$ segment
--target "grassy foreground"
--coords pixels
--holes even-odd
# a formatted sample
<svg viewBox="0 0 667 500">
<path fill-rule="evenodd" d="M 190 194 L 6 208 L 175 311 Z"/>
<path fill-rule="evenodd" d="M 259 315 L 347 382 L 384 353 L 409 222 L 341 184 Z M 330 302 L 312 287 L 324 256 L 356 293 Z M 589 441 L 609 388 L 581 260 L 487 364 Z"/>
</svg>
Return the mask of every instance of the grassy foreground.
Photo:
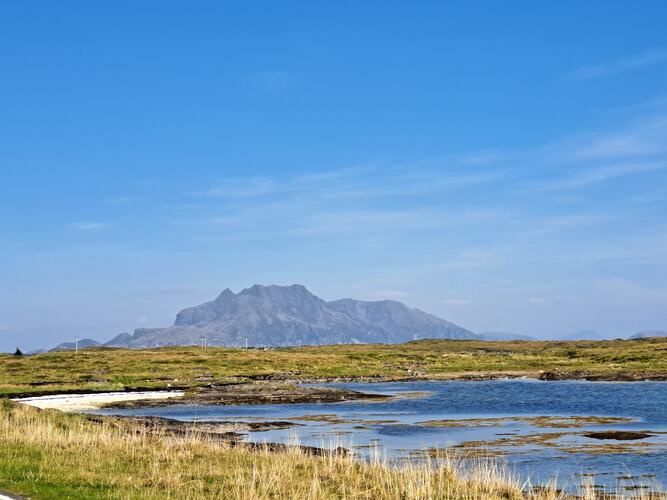
<svg viewBox="0 0 667 500">
<path fill-rule="evenodd" d="M 515 485 L 501 481 L 499 476 L 488 475 L 488 480 L 471 483 L 457 478 L 455 471 L 447 467 L 432 471 L 415 468 L 400 472 L 381 465 L 362 465 L 342 456 L 316 457 L 306 456 L 297 450 L 281 453 L 251 451 L 203 439 L 196 435 L 180 438 L 125 432 L 116 428 L 90 423 L 84 417 L 52 411 L 41 411 L 17 405 L 4 405 L 0 425 L 0 487 L 39 498 L 240 498 L 421 498 L 518 498 L 520 494 Z"/>
<path fill-rule="evenodd" d="M 283 451 L 260 451 L 219 441 L 195 432 L 182 436 L 149 432 L 144 428 L 93 422 L 84 416 L 48 410 L 42 411 L 0 398 L 0 489 L 34 498 L 130 498 L 324 499 L 335 498 L 364 499 L 507 499 L 553 500 L 567 498 L 552 488 L 533 490 L 489 462 L 469 463 L 446 461 L 438 467 L 410 464 L 398 469 L 379 461 L 364 464 L 342 455 L 318 457 L 304 454 L 299 448 Z M 630 374 L 652 376 L 667 375 L 667 338 L 630 341 L 582 342 L 518 342 L 422 341 L 399 345 L 331 346 L 268 350 L 173 348 L 142 350 L 92 349 L 79 352 L 58 352 L 26 357 L 0 355 L 0 396 L 41 392 L 122 390 L 140 388 L 195 387 L 225 380 L 244 381 L 261 378 L 314 379 L 382 377 L 390 379 L 411 378 L 455 378 L 492 373 L 536 376 L 542 369 L 575 375 L 583 372 L 609 378 Z M 662 498 L 641 490 L 612 498 Z M 591 500 L 599 498 L 592 487 L 581 492 L 580 498 Z"/>
<path fill-rule="evenodd" d="M 41 411 L 4 400 L 0 406 L 0 489 L 37 498 L 135 498 L 316 499 L 342 498 L 355 499 L 467 499 L 471 500 L 518 499 L 552 500 L 563 497 L 553 489 L 523 492 L 521 484 L 493 465 L 478 464 L 469 468 L 450 462 L 439 467 L 413 466 L 398 469 L 380 462 L 360 463 L 341 455 L 318 457 L 306 455 L 297 449 L 280 452 L 259 452 L 209 440 L 195 434 L 178 437 L 148 434 L 91 422 L 83 416 L 50 410 Z M 596 499 L 592 489 L 583 498 Z M 640 493 L 635 498 L 650 498 L 648 494 Z"/>
<path fill-rule="evenodd" d="M 67 390 L 105 391 L 138 388 L 197 387 L 216 381 L 265 378 L 315 379 L 382 377 L 390 379 L 411 378 L 461 378 L 491 373 L 536 376 L 542 371 L 557 371 L 564 377 L 581 378 L 582 372 L 612 380 L 622 376 L 661 377 L 667 380 L 667 337 L 637 340 L 558 342 L 496 342 L 428 340 L 396 345 L 345 345 L 276 349 L 271 350 L 185 347 L 136 350 L 96 348 L 80 351 L 78 355 L 71 351 L 18 357 L 7 354 L 0 355 L 0 394 L 38 393 L 54 393 Z"/>
</svg>

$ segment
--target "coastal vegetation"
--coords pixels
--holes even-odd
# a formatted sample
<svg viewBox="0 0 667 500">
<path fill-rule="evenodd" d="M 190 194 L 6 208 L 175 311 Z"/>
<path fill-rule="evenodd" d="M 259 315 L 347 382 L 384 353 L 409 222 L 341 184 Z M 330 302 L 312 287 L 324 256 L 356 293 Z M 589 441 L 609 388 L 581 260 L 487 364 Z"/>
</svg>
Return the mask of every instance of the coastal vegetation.
<svg viewBox="0 0 667 500">
<path fill-rule="evenodd" d="M 35 498 L 179 498 L 268 499 L 273 498 L 325 499 L 334 498 L 365 499 L 385 499 L 552 500 L 570 498 L 552 486 L 534 487 L 520 481 L 492 461 L 459 462 L 440 456 L 436 466 L 428 463 L 391 466 L 379 458 L 366 462 L 359 462 L 344 454 L 332 453 L 317 456 L 306 453 L 297 446 L 278 450 L 252 448 L 200 435 L 195 430 L 177 435 L 136 428 L 111 425 L 107 420 L 49 410 L 42 410 L 4 400 L 0 406 L 0 489 Z M 661 498 L 642 490 L 608 498 Z M 607 498 L 599 495 L 592 485 L 582 487 L 580 499 Z"/>
<path fill-rule="evenodd" d="M 185 389 L 185 401 L 267 402 L 267 397 L 299 401 L 334 401 L 365 396 L 360 393 L 302 386 L 293 382 L 319 380 L 483 379 L 493 377 L 589 378 L 603 380 L 667 379 L 667 338 L 637 340 L 560 342 L 417 341 L 398 345 L 341 345 L 277 349 L 246 349 L 179 347 L 139 350 L 99 348 L 44 353 L 30 356 L 0 355 L 0 464 L 0 490 L 37 498 L 187 498 L 420 499 L 526 499 L 530 500 L 664 498 L 645 489 L 626 490 L 610 495 L 585 482 L 574 498 L 550 485 L 532 486 L 509 473 L 496 461 L 490 442 L 480 446 L 471 442 L 457 450 L 428 449 L 418 460 L 392 465 L 380 458 L 362 462 L 340 448 L 330 452 L 312 447 L 246 444 L 237 433 L 163 419 L 106 417 L 39 409 L 11 401 L 9 397 L 72 392 L 128 391 L 146 389 Z M 537 435 L 533 438 L 550 445 L 555 438 L 581 425 L 580 416 L 572 419 L 537 417 L 533 424 L 563 428 L 561 434 Z M 469 424 L 444 420 L 427 422 L 423 425 L 452 426 Z"/>
<path fill-rule="evenodd" d="M 102 348 L 44 353 L 30 356 L 0 355 L 0 394 L 7 396 L 58 393 L 69 391 L 104 391 L 177 388 L 192 389 L 218 383 L 263 380 L 346 380 L 473 379 L 489 377 L 522 376 L 549 379 L 637 380 L 667 380 L 667 338 L 647 338 L 636 340 L 585 341 L 520 341 L 490 342 L 463 340 L 422 340 L 403 344 L 359 345 L 338 345 L 273 349 L 257 349 L 174 347 L 138 350 Z"/>
</svg>

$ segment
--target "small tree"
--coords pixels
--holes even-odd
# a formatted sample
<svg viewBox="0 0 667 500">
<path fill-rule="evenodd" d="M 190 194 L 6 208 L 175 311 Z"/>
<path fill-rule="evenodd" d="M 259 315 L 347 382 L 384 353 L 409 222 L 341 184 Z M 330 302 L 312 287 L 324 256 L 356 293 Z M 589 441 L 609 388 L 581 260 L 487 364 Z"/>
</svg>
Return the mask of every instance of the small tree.
<svg viewBox="0 0 667 500">
<path fill-rule="evenodd" d="M 15 356 L 23 356 L 23 354 L 21 350 L 17 347 L 15 352 L 14 355 Z"/>
</svg>

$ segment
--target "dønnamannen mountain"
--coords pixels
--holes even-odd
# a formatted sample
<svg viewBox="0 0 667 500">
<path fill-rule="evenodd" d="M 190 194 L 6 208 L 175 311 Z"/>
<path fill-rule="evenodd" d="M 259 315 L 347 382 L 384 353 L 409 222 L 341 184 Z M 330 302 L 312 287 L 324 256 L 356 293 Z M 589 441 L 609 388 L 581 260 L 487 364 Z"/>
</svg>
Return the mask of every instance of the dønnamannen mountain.
<svg viewBox="0 0 667 500">
<path fill-rule="evenodd" d="M 227 288 L 214 300 L 179 312 L 173 325 L 165 328 L 137 328 L 133 335 L 122 333 L 104 345 L 112 347 L 127 347 L 138 348 L 198 344 L 205 338 L 208 345 L 242 347 L 247 343 L 251 346 L 274 346 L 313 345 L 340 343 L 395 343 L 427 338 L 452 339 L 471 339 L 479 337 L 470 331 L 420 310 L 409 307 L 400 302 L 388 300 L 370 302 L 348 299 L 325 301 L 314 295 L 301 285 L 281 286 L 255 285 L 236 294 Z"/>
</svg>

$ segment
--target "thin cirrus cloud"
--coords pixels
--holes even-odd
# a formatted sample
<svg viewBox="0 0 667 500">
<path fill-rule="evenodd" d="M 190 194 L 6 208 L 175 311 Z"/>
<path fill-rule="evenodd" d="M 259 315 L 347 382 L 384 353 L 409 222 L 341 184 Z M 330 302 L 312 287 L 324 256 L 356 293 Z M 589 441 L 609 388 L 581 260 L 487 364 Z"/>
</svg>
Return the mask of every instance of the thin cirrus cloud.
<svg viewBox="0 0 667 500">
<path fill-rule="evenodd" d="M 572 151 L 573 159 L 589 160 L 625 157 L 645 157 L 667 152 L 667 116 L 658 116 L 635 124 L 617 132 L 603 134 L 591 137 Z"/>
<path fill-rule="evenodd" d="M 375 234 L 379 233 L 405 235 L 415 232 L 461 228 L 465 226 L 480 225 L 508 220 L 512 215 L 511 211 L 496 209 L 460 209 L 445 211 L 436 208 L 414 209 L 405 208 L 401 210 L 397 209 L 348 211 L 344 210 L 332 210 L 326 213 L 312 215 L 304 218 L 295 232 L 301 234 L 353 233 Z"/>
<path fill-rule="evenodd" d="M 110 224 L 96 221 L 79 221 L 67 224 L 66 228 L 73 231 L 86 232 L 90 232 L 99 231 L 108 228 Z"/>
<path fill-rule="evenodd" d="M 655 254 L 639 255 L 639 249 L 614 239 L 615 235 L 632 236 L 636 242 L 647 233 L 655 233 L 659 218 L 661 181 L 667 168 L 667 115 L 651 114 L 616 129 L 598 130 L 518 151 L 490 150 L 437 157 L 400 164 L 372 164 L 319 172 L 229 178 L 189 192 L 179 192 L 188 202 L 171 206 L 168 223 L 191 235 L 196 233 L 198 245 L 214 245 L 222 242 L 238 250 L 247 245 L 271 240 L 273 245 L 300 245 L 310 249 L 334 242 L 347 252 L 354 248 L 367 256 L 371 250 L 391 253 L 394 248 L 438 255 L 437 272 L 457 276 L 498 272 L 528 263 L 535 266 L 556 260 L 562 266 L 581 266 L 588 261 L 602 263 L 636 258 L 645 264 L 656 260 Z M 626 253 L 609 253 L 610 241 Z M 599 197 L 602 186 L 610 196 Z M 634 201 L 641 191 L 641 200 Z"/>
<path fill-rule="evenodd" d="M 325 172 L 321 174 L 279 179 L 267 177 L 252 177 L 228 179 L 207 190 L 193 194 L 201 196 L 215 197 L 234 200 L 238 199 L 289 196 L 315 196 L 319 199 L 338 200 L 357 198 L 403 197 L 409 195 L 424 195 L 450 189 L 492 183 L 502 178 L 503 171 L 441 172 L 436 169 L 414 171 L 409 165 L 394 168 L 374 166 L 343 169 Z"/>
<path fill-rule="evenodd" d="M 458 193 L 468 190 L 504 184 L 516 177 L 525 176 L 516 180 L 527 185 L 538 184 L 534 191 L 576 189 L 615 178 L 660 170 L 665 167 L 664 154 L 667 150 L 667 116 L 658 116 L 638 122 L 623 129 L 581 137 L 570 143 L 550 145 L 533 151 L 469 153 L 445 160 L 436 160 L 425 168 L 422 161 L 396 166 L 369 165 L 330 171 L 318 174 L 289 177 L 256 177 L 228 179 L 196 195 L 240 202 L 263 199 L 276 201 L 275 209 L 291 205 L 307 209 L 314 204 L 320 206 L 329 202 L 340 202 L 417 198 Z M 526 172 L 509 166 L 538 163 L 560 165 L 554 175 Z M 470 157 L 477 159 L 474 163 L 482 163 L 484 167 L 470 166 Z"/>
<path fill-rule="evenodd" d="M 469 168 L 414 170 L 407 165 L 385 167 L 375 166 L 356 167 L 314 174 L 280 178 L 256 177 L 227 179 L 208 190 L 190 194 L 207 201 L 206 205 L 215 207 L 216 213 L 188 221 L 200 225 L 210 224 L 222 228 L 242 227 L 248 229 L 266 226 L 269 221 L 273 232 L 279 229 L 285 233 L 305 235 L 325 234 L 329 232 L 347 233 L 356 232 L 374 233 L 404 231 L 426 230 L 458 225 L 468 222 L 478 222 L 502 216 L 504 211 L 482 209 L 477 207 L 442 207 L 443 199 L 448 202 L 468 192 L 501 182 L 505 175 L 501 169 L 495 172 Z M 187 218 L 179 220 L 179 224 L 188 224 Z"/>
<path fill-rule="evenodd" d="M 541 160 L 543 164 L 543 173 L 521 181 L 525 189 L 518 189 L 522 193 L 553 191 L 575 190 L 585 188 L 618 178 L 632 176 L 665 170 L 667 166 L 667 116 L 663 115 L 642 120 L 622 129 L 585 135 L 566 142 L 549 145 L 533 156 L 530 162 L 535 163 Z"/>
<path fill-rule="evenodd" d="M 578 80 L 587 80 L 615 75 L 642 69 L 651 66 L 667 62 L 667 49 L 661 49 L 647 51 L 629 58 L 606 64 L 585 66 L 576 69 L 567 75 L 569 79 Z"/>
<path fill-rule="evenodd" d="M 639 162 L 637 163 L 625 163 L 582 169 L 573 174 L 568 177 L 541 181 L 532 186 L 531 191 L 548 191 L 569 190 L 585 188 L 590 186 L 617 178 L 635 175 L 667 169 L 667 162 Z"/>
<path fill-rule="evenodd" d="M 267 176 L 237 177 L 225 179 L 209 189 L 197 192 L 188 193 L 192 196 L 214 197 L 232 199 L 256 198 L 313 191 L 317 191 L 321 194 L 326 189 L 334 189 L 342 183 L 346 187 L 345 181 L 351 179 L 360 179 L 364 174 L 374 172 L 377 167 L 371 166 L 365 167 L 354 167 L 328 171 L 316 174 L 303 174 L 288 178 L 279 179 Z"/>
</svg>

